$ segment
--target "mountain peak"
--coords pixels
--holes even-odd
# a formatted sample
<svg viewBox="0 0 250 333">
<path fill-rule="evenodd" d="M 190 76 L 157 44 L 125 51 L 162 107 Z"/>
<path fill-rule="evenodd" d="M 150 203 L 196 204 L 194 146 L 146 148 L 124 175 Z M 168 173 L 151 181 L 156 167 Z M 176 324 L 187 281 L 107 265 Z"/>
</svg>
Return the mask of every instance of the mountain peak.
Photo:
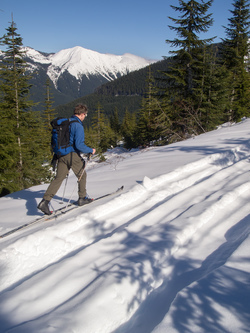
<svg viewBox="0 0 250 333">
<path fill-rule="evenodd" d="M 48 75 L 56 79 L 66 70 L 73 76 L 79 79 L 83 75 L 89 77 L 89 75 L 100 75 L 109 81 L 118 78 L 117 74 L 122 75 L 149 65 L 150 62 L 143 58 L 128 54 L 121 55 L 103 54 L 78 46 L 71 48 L 62 50 L 51 56 L 51 65 L 49 68 Z M 60 72 L 58 72 L 58 68 L 62 68 Z"/>
<path fill-rule="evenodd" d="M 47 55 L 28 47 L 24 48 L 28 57 L 32 59 L 34 63 L 48 64 L 47 74 L 53 82 L 55 86 L 57 86 L 57 82 L 60 76 L 66 71 L 77 79 L 81 81 L 82 76 L 85 76 L 89 78 L 90 75 L 96 75 L 104 77 L 106 80 L 110 81 L 118 77 L 147 66 L 148 65 L 154 62 L 132 54 L 126 53 L 122 55 L 104 54 L 84 48 L 80 46 L 74 46 L 76 47 L 61 50 L 59 52 Z"/>
</svg>

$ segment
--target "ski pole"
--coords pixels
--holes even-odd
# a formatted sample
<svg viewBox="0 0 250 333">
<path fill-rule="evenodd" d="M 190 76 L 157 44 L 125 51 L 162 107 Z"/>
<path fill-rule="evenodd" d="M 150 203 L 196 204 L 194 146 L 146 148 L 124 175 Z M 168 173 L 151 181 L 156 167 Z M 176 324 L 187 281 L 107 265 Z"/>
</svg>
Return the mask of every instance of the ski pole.
<svg viewBox="0 0 250 333">
<path fill-rule="evenodd" d="M 69 175 L 69 172 L 66 177 L 65 186 L 64 185 L 64 190 L 61 202 L 59 203 L 62 204 L 63 204 L 65 195 L 65 192 L 66 188 Z"/>
<path fill-rule="evenodd" d="M 83 175 L 86 168 L 87 164 L 90 159 L 91 154 L 90 152 L 87 156 L 87 160 L 86 162 L 84 161 L 85 163 L 80 175 L 75 186 L 69 199 L 65 208 L 66 210 L 72 198 L 73 194 L 75 191 L 77 184 L 79 184 L 80 181 Z"/>
</svg>

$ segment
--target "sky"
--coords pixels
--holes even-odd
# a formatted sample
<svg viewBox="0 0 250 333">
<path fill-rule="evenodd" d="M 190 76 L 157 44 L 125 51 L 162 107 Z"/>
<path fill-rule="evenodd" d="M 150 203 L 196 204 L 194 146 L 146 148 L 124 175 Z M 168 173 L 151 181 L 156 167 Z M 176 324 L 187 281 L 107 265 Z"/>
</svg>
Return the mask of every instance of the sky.
<svg viewBox="0 0 250 333">
<path fill-rule="evenodd" d="M 138 0 L 127 0 L 123 1 L 111 0 L 87 0 L 73 0 L 69 1 L 51 0 L 36 1 L 32 0 L 1 0 L 0 5 L 0 37 L 5 33 L 10 24 L 12 15 L 19 33 L 23 39 L 23 46 L 29 46 L 41 52 L 53 53 L 76 46 L 80 46 L 101 53 L 108 53 L 119 55 L 129 53 L 149 59 L 160 60 L 169 54 L 170 46 L 164 40 L 173 39 L 177 36 L 167 27 L 174 24 L 168 17 L 178 18 L 179 13 L 174 11 L 170 6 L 178 6 L 179 0 L 156 0 L 152 1 Z M 233 9 L 233 0 L 215 0 L 207 13 L 213 13 L 214 23 L 204 38 L 217 37 L 214 42 L 220 42 L 225 36 L 225 30 L 223 26 L 228 26 L 228 19 L 232 14 L 228 11 Z"/>
</svg>

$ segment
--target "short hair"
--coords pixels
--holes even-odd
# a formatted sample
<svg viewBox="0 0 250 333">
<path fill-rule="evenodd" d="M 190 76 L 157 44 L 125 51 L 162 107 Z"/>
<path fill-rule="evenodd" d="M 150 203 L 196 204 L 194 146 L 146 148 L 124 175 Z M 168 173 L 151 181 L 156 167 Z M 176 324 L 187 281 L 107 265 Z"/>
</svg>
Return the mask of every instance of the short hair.
<svg viewBox="0 0 250 333">
<path fill-rule="evenodd" d="M 80 103 L 76 105 L 74 110 L 74 114 L 77 115 L 84 114 L 82 113 L 87 114 L 88 112 L 88 110 L 86 105 Z"/>
</svg>

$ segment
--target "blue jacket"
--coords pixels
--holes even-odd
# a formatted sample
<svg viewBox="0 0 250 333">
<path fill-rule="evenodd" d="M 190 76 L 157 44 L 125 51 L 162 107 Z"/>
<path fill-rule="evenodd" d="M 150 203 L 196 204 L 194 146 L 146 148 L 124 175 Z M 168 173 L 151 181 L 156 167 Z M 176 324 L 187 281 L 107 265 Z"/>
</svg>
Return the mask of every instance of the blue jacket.
<svg viewBox="0 0 250 333">
<path fill-rule="evenodd" d="M 93 153 L 93 149 L 89 147 L 84 143 L 85 137 L 84 133 L 84 129 L 83 125 L 81 121 L 77 116 L 73 115 L 70 119 L 71 120 L 77 120 L 77 122 L 72 122 L 70 125 L 70 143 L 72 146 L 72 152 L 82 153 L 84 154 Z"/>
</svg>

